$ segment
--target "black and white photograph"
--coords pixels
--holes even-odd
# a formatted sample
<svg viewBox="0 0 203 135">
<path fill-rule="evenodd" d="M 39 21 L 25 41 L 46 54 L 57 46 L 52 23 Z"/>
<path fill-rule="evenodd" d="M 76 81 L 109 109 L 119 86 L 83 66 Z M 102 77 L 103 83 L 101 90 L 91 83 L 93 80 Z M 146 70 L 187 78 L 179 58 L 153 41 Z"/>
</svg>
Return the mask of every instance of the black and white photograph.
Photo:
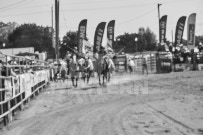
<svg viewBox="0 0 203 135">
<path fill-rule="evenodd" d="M 0 135 L 203 135 L 203 0 L 0 0 Z"/>
</svg>

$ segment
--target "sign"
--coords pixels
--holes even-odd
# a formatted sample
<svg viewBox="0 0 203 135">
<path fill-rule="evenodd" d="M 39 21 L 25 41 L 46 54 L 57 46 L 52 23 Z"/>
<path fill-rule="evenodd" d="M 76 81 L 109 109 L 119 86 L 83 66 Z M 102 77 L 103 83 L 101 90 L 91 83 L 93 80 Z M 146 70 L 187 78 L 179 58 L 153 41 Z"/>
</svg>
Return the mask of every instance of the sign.
<svg viewBox="0 0 203 135">
<path fill-rule="evenodd" d="M 109 22 L 107 26 L 107 51 L 108 53 L 112 53 L 113 51 L 113 46 L 114 38 L 114 34 L 115 20 L 113 20 Z"/>
<path fill-rule="evenodd" d="M 188 41 L 188 45 L 193 45 L 194 43 L 194 35 L 195 25 L 194 24 L 190 24 L 189 26 L 189 30 Z"/>
<path fill-rule="evenodd" d="M 102 41 L 105 27 L 106 23 L 107 22 L 102 22 L 99 24 L 98 25 L 95 32 L 94 40 L 94 44 L 93 53 L 96 54 L 94 53 L 99 53 L 101 49 Z"/>
<path fill-rule="evenodd" d="M 189 50 L 194 49 L 195 45 L 195 28 L 196 18 L 196 14 L 194 13 L 190 15 L 188 19 L 187 30 L 187 36 L 188 46 Z"/>
<path fill-rule="evenodd" d="M 182 38 L 184 30 L 185 23 L 186 19 L 186 16 L 183 16 L 180 18 L 179 19 L 176 26 L 175 41 L 175 47 L 181 44 L 182 42 Z"/>
<path fill-rule="evenodd" d="M 85 19 L 81 21 L 78 28 L 78 52 L 81 53 L 82 51 L 83 45 L 83 41 L 86 37 L 86 31 L 87 19 Z"/>
<path fill-rule="evenodd" d="M 159 41 L 161 44 L 165 43 L 166 29 L 167 19 L 167 15 L 163 16 L 162 16 L 161 20 L 160 18 L 159 31 Z"/>
</svg>

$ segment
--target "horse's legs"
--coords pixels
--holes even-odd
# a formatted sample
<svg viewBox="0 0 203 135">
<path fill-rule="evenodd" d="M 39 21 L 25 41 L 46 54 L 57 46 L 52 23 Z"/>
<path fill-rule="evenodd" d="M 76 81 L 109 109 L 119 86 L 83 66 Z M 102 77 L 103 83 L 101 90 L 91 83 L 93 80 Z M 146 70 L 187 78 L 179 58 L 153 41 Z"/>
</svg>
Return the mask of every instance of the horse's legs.
<svg viewBox="0 0 203 135">
<path fill-rule="evenodd" d="M 99 85 L 101 85 L 100 78 L 100 74 L 97 72 L 99 80 Z"/>
<path fill-rule="evenodd" d="M 88 84 L 89 81 L 89 74 L 88 70 L 86 74 L 87 82 Z"/>
<path fill-rule="evenodd" d="M 110 78 L 111 76 L 110 72 L 108 72 L 108 82 L 110 82 Z"/>
<path fill-rule="evenodd" d="M 92 71 L 90 71 L 88 72 L 87 83 L 89 83 L 89 79 L 91 76 Z"/>
<path fill-rule="evenodd" d="M 65 76 L 62 77 L 63 82 L 65 82 Z"/>
<path fill-rule="evenodd" d="M 74 77 L 71 77 L 72 83 L 73 87 L 74 85 Z"/>
<path fill-rule="evenodd" d="M 110 74 L 111 73 L 107 72 L 107 80 L 109 83 L 110 79 Z"/>
<path fill-rule="evenodd" d="M 75 87 L 77 87 L 78 79 L 77 77 L 76 79 L 76 83 Z"/>
<path fill-rule="evenodd" d="M 106 79 L 106 84 L 108 81 L 108 73 L 107 72 L 105 77 Z"/>
<path fill-rule="evenodd" d="M 107 83 L 107 73 L 104 73 L 103 76 L 103 83 L 104 85 L 105 81 L 104 82 L 105 78 Z"/>
<path fill-rule="evenodd" d="M 87 77 L 82 77 L 82 79 L 84 82 L 85 84 L 85 78 Z"/>
<path fill-rule="evenodd" d="M 103 73 L 103 86 L 104 84 L 105 75 Z"/>
</svg>

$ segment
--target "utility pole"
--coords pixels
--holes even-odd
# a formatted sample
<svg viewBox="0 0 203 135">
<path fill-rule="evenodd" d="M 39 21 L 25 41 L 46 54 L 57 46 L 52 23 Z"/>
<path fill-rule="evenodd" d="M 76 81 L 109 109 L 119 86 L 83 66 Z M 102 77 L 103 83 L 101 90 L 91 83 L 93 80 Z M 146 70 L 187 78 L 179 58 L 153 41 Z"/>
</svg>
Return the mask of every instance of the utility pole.
<svg viewBox="0 0 203 135">
<path fill-rule="evenodd" d="M 158 18 L 160 21 L 160 8 L 159 7 L 163 4 L 159 4 L 158 2 Z"/>
<path fill-rule="evenodd" d="M 58 60 L 59 58 L 59 1 L 57 0 L 55 0 L 55 29 L 56 33 L 55 31 L 56 35 L 56 40 L 55 38 L 56 46 L 56 61 L 59 62 Z"/>
<path fill-rule="evenodd" d="M 57 21 L 58 27 L 57 25 L 58 31 L 58 39 L 57 44 L 58 42 L 57 47 L 57 55 L 59 60 L 59 41 L 60 43 L 59 39 L 60 41 L 59 36 L 59 0 L 58 1 L 57 7 L 58 6 L 57 8 L 58 12 L 57 10 L 58 16 L 57 14 L 57 19 L 58 23 Z"/>
<path fill-rule="evenodd" d="M 173 44 L 173 29 L 172 31 L 172 46 Z"/>
<path fill-rule="evenodd" d="M 55 47 L 54 38 L 54 33 L 53 20 L 53 6 L 52 4 L 51 11 L 51 29 L 52 27 L 51 31 L 52 43 L 52 47 L 55 48 L 57 47 Z M 55 52 L 56 54 L 56 51 Z"/>
</svg>

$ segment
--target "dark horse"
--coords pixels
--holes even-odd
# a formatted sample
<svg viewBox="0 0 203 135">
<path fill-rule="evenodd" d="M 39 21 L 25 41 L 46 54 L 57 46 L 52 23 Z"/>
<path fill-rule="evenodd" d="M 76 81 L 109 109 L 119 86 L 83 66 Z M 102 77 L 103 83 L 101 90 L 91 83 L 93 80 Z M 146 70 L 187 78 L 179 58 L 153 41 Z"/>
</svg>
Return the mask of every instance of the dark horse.
<svg viewBox="0 0 203 135">
<path fill-rule="evenodd" d="M 106 61 L 106 60 L 101 57 L 97 59 L 96 58 L 95 65 L 95 71 L 97 72 L 99 80 L 99 84 L 101 85 L 101 81 L 100 78 L 102 74 L 103 76 L 103 85 L 105 82 L 105 78 L 107 83 L 107 77 L 109 69 L 108 71 L 108 65 Z"/>
</svg>

